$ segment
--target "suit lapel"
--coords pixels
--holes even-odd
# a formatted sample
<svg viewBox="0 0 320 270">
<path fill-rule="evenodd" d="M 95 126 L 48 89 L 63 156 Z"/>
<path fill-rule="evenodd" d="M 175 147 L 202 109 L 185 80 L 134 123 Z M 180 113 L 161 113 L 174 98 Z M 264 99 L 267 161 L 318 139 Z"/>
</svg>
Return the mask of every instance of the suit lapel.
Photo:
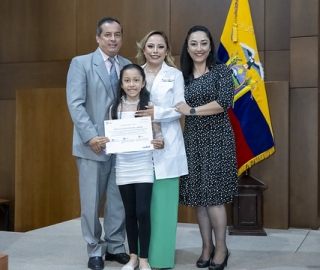
<svg viewBox="0 0 320 270">
<path fill-rule="evenodd" d="M 126 65 L 126 63 L 123 57 L 122 57 L 118 55 L 118 58 L 120 70 L 121 72 L 122 68 Z"/>
<path fill-rule="evenodd" d="M 98 49 L 94 52 L 93 59 L 93 63 L 96 68 L 96 71 L 98 75 L 103 83 L 105 87 L 105 89 L 108 95 L 112 95 L 111 96 L 112 101 L 115 97 L 115 94 L 112 89 L 110 81 L 110 78 L 104 61 L 103 60 L 103 59 L 98 47 Z"/>
</svg>

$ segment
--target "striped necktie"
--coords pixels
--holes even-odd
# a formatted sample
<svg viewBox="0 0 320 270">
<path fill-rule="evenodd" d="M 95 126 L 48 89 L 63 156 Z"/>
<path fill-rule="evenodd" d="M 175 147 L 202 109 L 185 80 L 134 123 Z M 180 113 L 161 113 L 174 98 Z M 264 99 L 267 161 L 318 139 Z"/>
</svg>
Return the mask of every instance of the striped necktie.
<svg viewBox="0 0 320 270">
<path fill-rule="evenodd" d="M 108 58 L 108 59 L 111 63 L 112 64 L 110 70 L 110 80 L 112 88 L 114 92 L 115 94 L 117 90 L 118 78 L 118 77 L 115 64 L 115 58 L 111 57 Z"/>
</svg>

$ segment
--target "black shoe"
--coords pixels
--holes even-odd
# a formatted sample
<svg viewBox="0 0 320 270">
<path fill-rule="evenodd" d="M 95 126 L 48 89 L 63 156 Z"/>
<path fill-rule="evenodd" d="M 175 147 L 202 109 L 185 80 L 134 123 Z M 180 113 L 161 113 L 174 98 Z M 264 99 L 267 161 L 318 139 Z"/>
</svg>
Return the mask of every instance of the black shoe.
<svg viewBox="0 0 320 270">
<path fill-rule="evenodd" d="M 104 263 L 102 259 L 102 257 L 98 256 L 94 257 L 90 257 L 88 263 L 88 268 L 95 270 L 100 270 L 104 269 Z"/>
<path fill-rule="evenodd" d="M 213 261 L 213 259 L 210 265 L 209 266 L 209 270 L 223 270 L 226 266 L 227 268 L 228 257 L 229 259 L 230 254 L 227 248 L 227 253 L 225 258 L 223 262 L 220 264 L 215 264 Z"/>
<path fill-rule="evenodd" d="M 129 255 L 125 253 L 111 254 L 107 252 L 106 252 L 105 256 L 105 260 L 108 261 L 115 261 L 121 264 L 125 264 L 129 262 L 130 258 L 130 256 Z"/>
<path fill-rule="evenodd" d="M 199 268 L 205 268 L 209 266 L 212 259 L 213 259 L 215 251 L 215 247 L 213 247 L 213 250 L 209 259 L 209 260 L 204 261 L 201 257 L 197 260 L 196 265 Z"/>
<path fill-rule="evenodd" d="M 196 266 L 199 268 L 207 268 L 210 264 L 210 260 L 212 259 L 206 260 L 206 261 L 201 258 L 199 258 L 196 263 Z"/>
</svg>

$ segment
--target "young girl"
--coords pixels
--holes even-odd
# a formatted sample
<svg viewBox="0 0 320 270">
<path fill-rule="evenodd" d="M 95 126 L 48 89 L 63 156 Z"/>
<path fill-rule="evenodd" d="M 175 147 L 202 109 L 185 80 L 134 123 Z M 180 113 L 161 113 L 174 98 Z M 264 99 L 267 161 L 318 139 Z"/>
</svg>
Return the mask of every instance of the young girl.
<svg viewBox="0 0 320 270">
<path fill-rule="evenodd" d="M 119 188 L 124 205 L 126 217 L 126 225 L 127 235 L 130 253 L 130 260 L 126 265 L 122 267 L 122 270 L 133 270 L 139 268 L 142 270 L 151 270 L 150 266 L 148 262 L 148 254 L 151 230 L 150 215 L 150 206 L 154 176 L 152 155 L 152 151 L 139 151 L 137 152 L 118 153 L 116 156 L 116 182 Z M 137 110 L 143 110 L 150 104 L 149 99 L 149 93 L 145 86 L 146 84 L 144 71 L 140 66 L 133 64 L 128 64 L 121 70 L 117 97 L 110 110 L 112 119 L 134 118 Z M 161 132 L 161 127 L 159 123 L 152 123 L 155 140 L 151 140 L 155 149 L 162 149 L 164 145 Z M 138 261 L 138 239 L 140 247 L 140 257 Z"/>
</svg>

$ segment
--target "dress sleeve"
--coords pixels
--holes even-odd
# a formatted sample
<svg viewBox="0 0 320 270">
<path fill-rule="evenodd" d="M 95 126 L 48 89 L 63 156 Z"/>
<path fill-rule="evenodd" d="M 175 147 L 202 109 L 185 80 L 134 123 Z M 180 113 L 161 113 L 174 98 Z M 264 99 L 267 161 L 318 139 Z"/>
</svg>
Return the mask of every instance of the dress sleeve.
<svg viewBox="0 0 320 270">
<path fill-rule="evenodd" d="M 218 96 L 216 100 L 219 105 L 226 110 L 231 107 L 233 106 L 234 88 L 234 83 L 232 77 L 232 71 L 229 69 L 223 64 L 221 64 L 219 69 L 216 74 L 218 77 L 216 85 L 218 92 Z"/>
</svg>

